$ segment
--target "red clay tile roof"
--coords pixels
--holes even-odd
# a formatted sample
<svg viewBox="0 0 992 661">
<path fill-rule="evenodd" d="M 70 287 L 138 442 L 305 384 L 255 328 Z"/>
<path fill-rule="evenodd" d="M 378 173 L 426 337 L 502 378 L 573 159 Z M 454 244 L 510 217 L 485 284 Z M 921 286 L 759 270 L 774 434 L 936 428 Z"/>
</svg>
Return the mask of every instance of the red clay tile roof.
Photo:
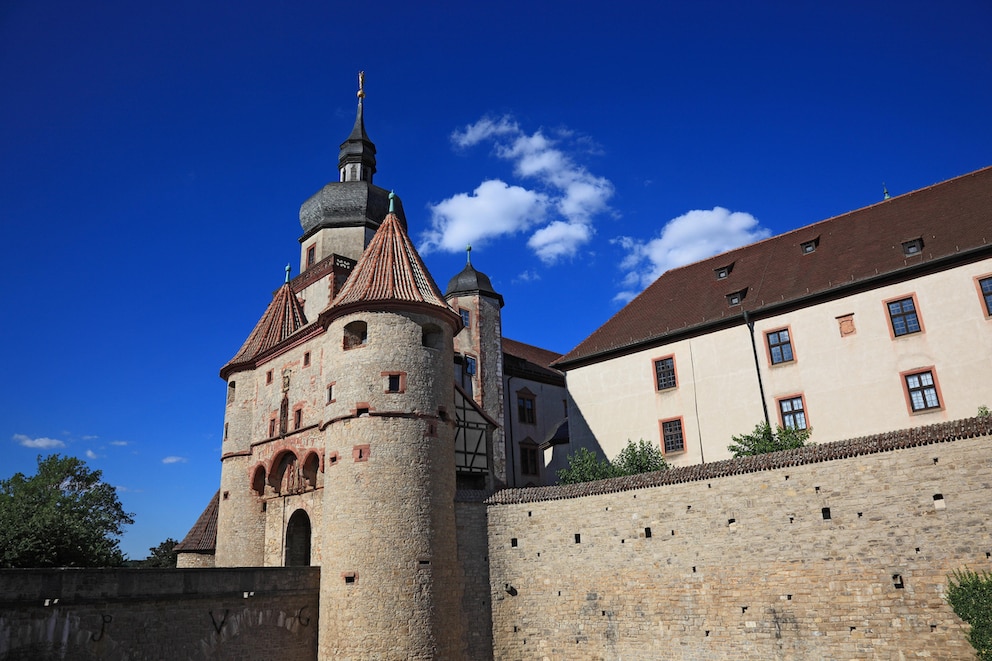
<svg viewBox="0 0 992 661">
<path fill-rule="evenodd" d="M 346 308 L 384 303 L 399 303 L 425 305 L 437 308 L 460 325 L 460 319 L 447 304 L 405 231 L 395 213 L 389 212 L 345 284 L 328 309 L 332 316 Z"/>
<path fill-rule="evenodd" d="M 274 295 L 272 301 L 248 338 L 238 352 L 221 370 L 222 376 L 236 370 L 237 367 L 247 365 L 264 352 L 280 343 L 307 324 L 302 305 L 293 292 L 289 283 L 285 283 Z"/>
<path fill-rule="evenodd" d="M 669 270 L 557 363 L 558 368 L 567 369 L 720 327 L 742 324 L 744 310 L 756 318 L 907 278 L 992 254 L 992 166 L 682 267 Z M 906 257 L 902 243 L 922 237 L 921 253 Z M 735 292 L 744 292 L 742 304 L 730 305 L 727 296 Z M 815 241 L 815 251 L 803 255 L 802 244 Z M 718 280 L 716 270 L 730 267 L 727 277 Z"/>
<path fill-rule="evenodd" d="M 214 553 L 216 548 L 218 505 L 220 494 L 219 489 L 208 504 L 194 525 L 183 540 L 173 548 L 178 552 L 203 553 Z"/>
<path fill-rule="evenodd" d="M 553 362 L 561 358 L 561 354 L 503 337 L 502 344 L 504 355 L 504 370 L 507 375 L 527 378 L 548 383 L 564 385 L 563 373 L 552 366 Z"/>
</svg>

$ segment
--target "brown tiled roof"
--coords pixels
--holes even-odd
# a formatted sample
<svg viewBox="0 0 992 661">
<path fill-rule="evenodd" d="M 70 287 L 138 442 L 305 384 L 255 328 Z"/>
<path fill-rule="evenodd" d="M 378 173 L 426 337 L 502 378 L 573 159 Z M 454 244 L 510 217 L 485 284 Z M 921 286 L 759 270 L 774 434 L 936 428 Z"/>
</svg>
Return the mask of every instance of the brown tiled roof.
<svg viewBox="0 0 992 661">
<path fill-rule="evenodd" d="M 275 293 L 271 302 L 263 315 L 239 351 L 221 370 L 222 376 L 234 371 L 240 366 L 247 365 L 263 353 L 286 339 L 307 324 L 303 307 L 292 290 L 290 284 L 286 283 Z"/>
<path fill-rule="evenodd" d="M 218 508 L 218 504 L 221 492 L 218 490 L 184 539 L 175 546 L 174 550 L 178 552 L 203 553 L 214 553 L 216 547 Z"/>
<path fill-rule="evenodd" d="M 504 371 L 509 375 L 535 379 L 533 380 L 563 384 L 563 373 L 551 366 L 553 362 L 560 358 L 562 354 L 503 337 L 502 344 L 504 355 Z"/>
<path fill-rule="evenodd" d="M 983 169 L 691 264 L 665 272 L 649 287 L 559 361 L 557 367 L 567 369 L 724 326 L 743 324 L 744 310 L 756 318 L 900 280 L 992 254 L 992 166 Z M 920 254 L 905 256 L 902 243 L 921 237 L 923 244 Z M 728 294 L 743 292 L 743 304 L 729 305 Z M 815 251 L 803 255 L 801 246 L 815 241 Z M 716 270 L 729 267 L 727 277 L 718 280 Z"/>
<path fill-rule="evenodd" d="M 345 284 L 328 309 L 332 316 L 346 308 L 387 303 L 391 304 L 400 303 L 432 306 L 447 313 L 454 320 L 457 316 L 447 303 L 433 280 L 395 213 L 389 212 Z"/>
</svg>

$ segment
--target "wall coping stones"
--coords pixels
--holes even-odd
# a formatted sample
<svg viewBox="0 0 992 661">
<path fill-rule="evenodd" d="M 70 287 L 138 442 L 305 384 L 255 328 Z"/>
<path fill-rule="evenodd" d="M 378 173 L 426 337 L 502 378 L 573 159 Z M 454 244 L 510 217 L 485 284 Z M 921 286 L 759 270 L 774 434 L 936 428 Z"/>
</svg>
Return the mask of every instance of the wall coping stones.
<svg viewBox="0 0 992 661">
<path fill-rule="evenodd" d="M 674 468 L 667 470 L 575 484 L 520 488 L 504 488 L 485 499 L 486 505 L 507 505 L 575 498 L 711 479 L 830 461 L 970 438 L 992 435 L 992 417 L 987 416 L 951 421 L 822 444 L 813 444 L 800 448 L 754 456 Z"/>
</svg>

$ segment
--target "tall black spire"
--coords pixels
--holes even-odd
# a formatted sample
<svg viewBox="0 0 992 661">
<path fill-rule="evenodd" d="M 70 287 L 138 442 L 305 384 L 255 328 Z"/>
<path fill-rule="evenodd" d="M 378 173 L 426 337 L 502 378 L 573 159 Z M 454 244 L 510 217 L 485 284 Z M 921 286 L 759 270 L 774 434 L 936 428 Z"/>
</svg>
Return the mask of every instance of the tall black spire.
<svg viewBox="0 0 992 661">
<path fill-rule="evenodd" d="M 365 96 L 364 87 L 364 72 L 359 72 L 358 108 L 355 123 L 350 136 L 340 145 L 339 166 L 340 181 L 366 181 L 370 183 L 376 170 L 376 149 L 366 132 L 364 124 L 363 101 Z"/>
</svg>

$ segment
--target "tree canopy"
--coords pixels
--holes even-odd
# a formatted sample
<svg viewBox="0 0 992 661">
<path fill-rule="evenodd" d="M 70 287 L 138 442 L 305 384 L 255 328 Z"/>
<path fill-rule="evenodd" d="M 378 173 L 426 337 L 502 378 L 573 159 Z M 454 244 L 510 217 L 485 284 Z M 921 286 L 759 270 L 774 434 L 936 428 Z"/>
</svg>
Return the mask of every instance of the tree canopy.
<svg viewBox="0 0 992 661">
<path fill-rule="evenodd" d="M 728 447 L 735 457 L 751 456 L 783 450 L 797 448 L 805 446 L 812 430 L 808 429 L 783 428 L 779 426 L 773 431 L 769 424 L 760 421 L 752 432 L 738 436 L 732 436 L 732 443 Z"/>
<path fill-rule="evenodd" d="M 124 511 L 114 487 L 101 481 L 102 471 L 90 470 L 81 459 L 56 455 L 38 458 L 38 473 L 32 476 L 17 473 L 7 480 L 0 480 L 0 568 L 52 567 L 100 567 L 120 565 L 125 561 L 117 539 L 125 526 L 133 523 L 132 515 Z"/>
<path fill-rule="evenodd" d="M 661 470 L 665 470 L 669 467 L 660 448 L 642 439 L 637 443 L 629 440 L 626 446 L 611 463 L 606 457 L 600 457 L 586 448 L 581 448 L 574 454 L 568 456 L 568 468 L 560 469 L 557 474 L 559 484 L 570 484 Z"/>
<path fill-rule="evenodd" d="M 151 554 L 137 565 L 144 568 L 173 568 L 177 566 L 177 553 L 174 549 L 179 542 L 170 537 L 157 546 L 148 548 Z"/>
</svg>

